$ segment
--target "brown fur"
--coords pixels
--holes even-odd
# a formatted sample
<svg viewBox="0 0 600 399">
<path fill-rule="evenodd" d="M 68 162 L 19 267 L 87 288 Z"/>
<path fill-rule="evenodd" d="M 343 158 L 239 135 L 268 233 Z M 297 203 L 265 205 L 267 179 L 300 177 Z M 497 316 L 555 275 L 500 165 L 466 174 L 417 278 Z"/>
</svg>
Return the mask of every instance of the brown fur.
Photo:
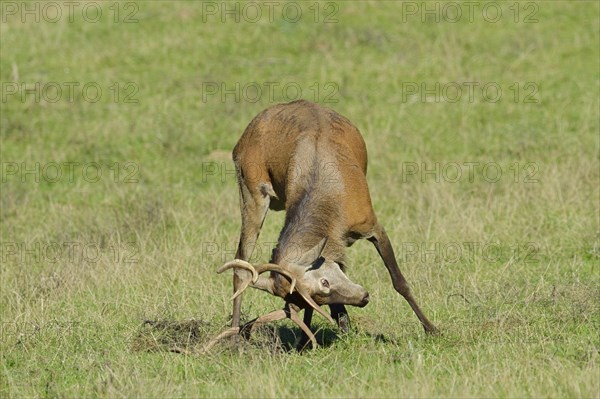
<svg viewBox="0 0 600 399">
<path fill-rule="evenodd" d="M 272 106 L 259 113 L 249 124 L 233 151 L 241 196 L 242 230 L 237 257 L 246 260 L 251 256 L 249 252 L 256 242 L 267 210 L 286 210 L 286 219 L 271 261 L 278 264 L 294 263 L 295 259 L 311 249 L 325 236 L 328 240 L 322 256 L 343 266 L 345 262 L 344 249 L 358 239 L 366 238 L 373 242 L 387 267 L 396 290 L 405 297 L 421 321 L 426 331 L 434 332 L 435 328 L 422 313 L 411 294 L 408 286 L 398 267 L 391 245 L 383 227 L 379 224 L 373 210 L 366 178 L 367 164 L 366 146 L 360 132 L 349 120 L 332 110 L 301 100 Z M 233 325 L 239 325 L 239 309 L 242 300 L 239 296 L 239 302 L 234 302 Z M 240 280 L 234 276 L 234 290 Z"/>
</svg>

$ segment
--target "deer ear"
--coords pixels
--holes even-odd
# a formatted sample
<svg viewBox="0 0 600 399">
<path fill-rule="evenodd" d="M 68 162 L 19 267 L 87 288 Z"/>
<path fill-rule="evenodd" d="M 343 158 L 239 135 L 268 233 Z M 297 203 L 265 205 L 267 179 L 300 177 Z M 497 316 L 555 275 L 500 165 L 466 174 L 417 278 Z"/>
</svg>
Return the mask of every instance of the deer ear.
<svg viewBox="0 0 600 399">
<path fill-rule="evenodd" d="M 301 265 L 305 266 L 309 266 L 316 262 L 320 258 L 329 238 L 325 237 L 316 245 L 310 250 L 303 254 L 300 258 L 298 262 Z"/>
</svg>

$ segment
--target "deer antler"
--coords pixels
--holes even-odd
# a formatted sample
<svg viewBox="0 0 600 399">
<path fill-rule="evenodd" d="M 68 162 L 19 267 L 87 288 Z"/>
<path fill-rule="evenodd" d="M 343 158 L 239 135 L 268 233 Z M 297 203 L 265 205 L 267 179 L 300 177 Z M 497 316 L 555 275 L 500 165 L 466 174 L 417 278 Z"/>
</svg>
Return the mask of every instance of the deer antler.
<svg viewBox="0 0 600 399">
<path fill-rule="evenodd" d="M 297 286 L 296 290 L 309 305 L 324 317 L 330 322 L 334 325 L 335 323 L 331 316 L 322 309 L 311 297 L 302 286 Z"/>
<path fill-rule="evenodd" d="M 252 283 L 256 283 L 259 277 L 259 275 L 267 271 L 278 273 L 287 279 L 290 283 L 290 292 L 291 294 L 296 286 L 296 278 L 278 265 L 270 263 L 260 265 L 256 267 L 248 262 L 238 259 L 228 262 L 216 271 L 217 273 L 221 273 L 226 270 L 234 268 L 241 268 L 249 271 L 253 274 L 251 279 L 246 279 L 242 284 L 239 290 L 232 296 L 231 301 L 237 297 Z"/>
<path fill-rule="evenodd" d="M 286 278 L 290 283 L 290 294 L 293 293 L 294 289 L 296 286 L 296 278 L 292 276 L 292 274 L 285 270 L 280 266 L 276 264 L 270 263 L 259 265 L 256 269 L 259 274 L 261 274 L 266 271 L 274 272 L 279 274 Z"/>
<path fill-rule="evenodd" d="M 284 308 L 285 309 L 273 311 L 265 315 L 259 317 L 247 323 L 241 327 L 232 327 L 225 330 L 205 344 L 200 353 L 203 354 L 208 352 L 220 341 L 226 338 L 239 334 L 243 334 L 247 339 L 254 329 L 264 324 L 286 318 L 290 319 L 301 328 L 302 331 L 308 336 L 314 347 L 318 346 L 315 336 L 299 316 L 294 306 L 287 303 Z"/>
<path fill-rule="evenodd" d="M 249 271 L 253 274 L 251 279 L 246 279 L 242 284 L 239 290 L 232 296 L 232 300 L 239 296 L 251 283 L 256 283 L 259 277 L 259 275 L 267 271 L 278 273 L 287 279 L 290 283 L 290 295 L 295 289 L 307 303 L 330 322 L 335 325 L 335 323 L 331 316 L 320 307 L 311 297 L 305 288 L 301 284 L 297 284 L 297 279 L 290 273 L 277 264 L 269 263 L 263 264 L 256 267 L 246 261 L 235 259 L 235 260 L 228 262 L 216 271 L 217 273 L 221 273 L 226 270 L 238 267 Z"/>
<path fill-rule="evenodd" d="M 244 281 L 241 286 L 239 290 L 232 296 L 231 300 L 235 299 L 238 296 L 246 289 L 251 282 L 254 283 L 258 280 L 259 274 L 256 270 L 253 265 L 246 261 L 239 259 L 234 260 L 226 263 L 221 267 L 217 271 L 219 274 L 229 269 L 236 268 L 241 268 L 251 272 L 253 277 Z"/>
</svg>

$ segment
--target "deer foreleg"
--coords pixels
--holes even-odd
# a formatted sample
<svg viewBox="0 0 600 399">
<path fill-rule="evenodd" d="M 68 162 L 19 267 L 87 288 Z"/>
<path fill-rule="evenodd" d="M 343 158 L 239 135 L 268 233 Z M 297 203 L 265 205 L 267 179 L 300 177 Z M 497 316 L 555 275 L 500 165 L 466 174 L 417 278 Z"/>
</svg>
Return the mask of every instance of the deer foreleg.
<svg viewBox="0 0 600 399">
<path fill-rule="evenodd" d="M 240 198 L 240 205 L 242 220 L 242 224 L 240 238 L 236 254 L 236 258 L 248 261 L 252 255 L 252 252 L 258 239 L 261 228 L 269 208 L 270 198 L 268 191 L 258 189 L 251 191 L 247 185 L 241 180 L 239 170 L 238 175 Z M 233 301 L 232 327 L 237 327 L 240 323 L 242 296 L 238 295 Z M 233 289 L 234 293 L 239 292 L 245 280 L 243 276 L 248 273 L 240 269 L 235 271 L 233 279 Z"/>
</svg>

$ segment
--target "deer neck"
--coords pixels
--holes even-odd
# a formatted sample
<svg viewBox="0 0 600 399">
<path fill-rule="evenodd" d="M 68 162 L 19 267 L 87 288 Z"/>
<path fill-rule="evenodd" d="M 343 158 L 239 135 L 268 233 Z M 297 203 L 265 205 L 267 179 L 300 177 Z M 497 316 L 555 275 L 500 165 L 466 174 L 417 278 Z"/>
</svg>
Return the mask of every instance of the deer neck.
<svg viewBox="0 0 600 399">
<path fill-rule="evenodd" d="M 321 255 L 327 259 L 343 262 L 345 245 L 343 244 L 341 227 L 343 222 L 341 211 L 334 195 L 320 190 L 318 186 L 303 191 L 296 201 L 287 209 L 285 223 L 279 237 L 277 247 L 273 250 L 272 262 L 279 264 L 294 264 L 305 252 L 310 250 L 326 236 L 328 241 Z"/>
</svg>

